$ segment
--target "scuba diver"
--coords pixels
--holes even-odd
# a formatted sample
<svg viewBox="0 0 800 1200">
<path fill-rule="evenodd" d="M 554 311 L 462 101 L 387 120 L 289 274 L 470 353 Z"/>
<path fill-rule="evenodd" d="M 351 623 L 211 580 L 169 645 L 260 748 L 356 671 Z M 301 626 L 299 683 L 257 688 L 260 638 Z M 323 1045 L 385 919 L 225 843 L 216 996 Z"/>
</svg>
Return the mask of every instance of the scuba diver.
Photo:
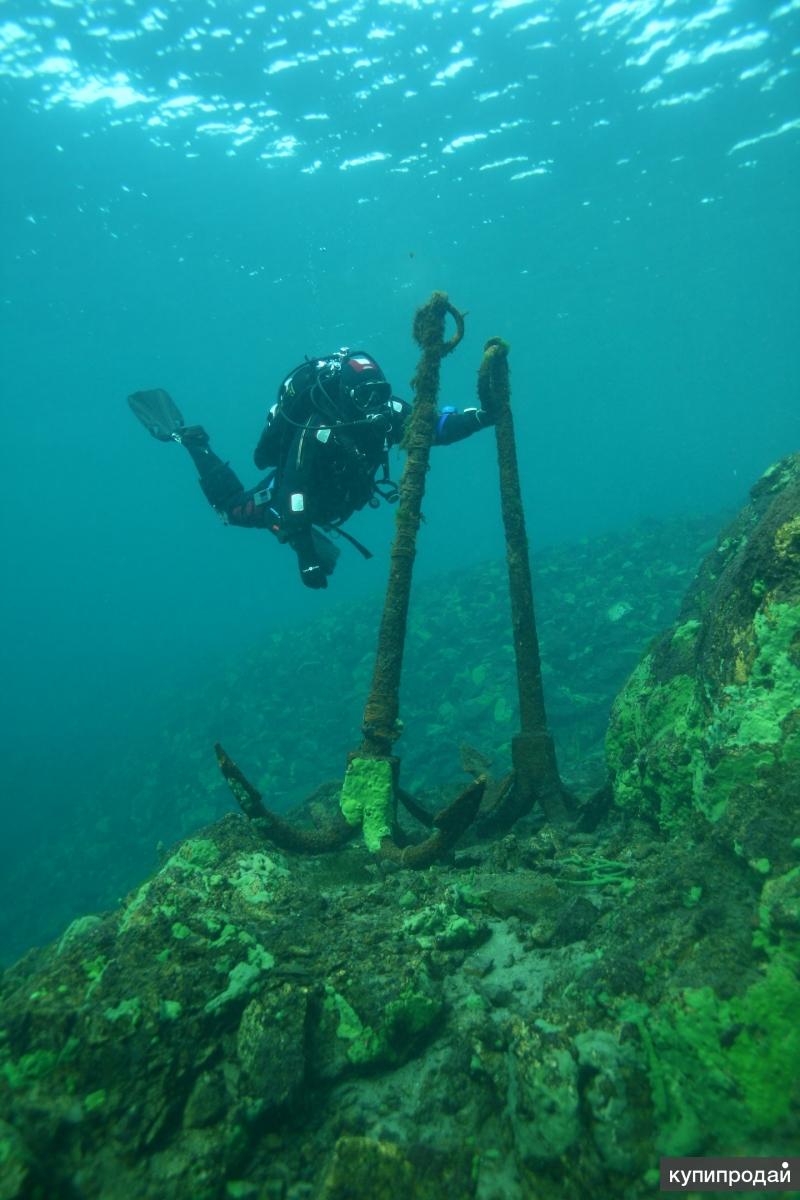
<svg viewBox="0 0 800 1200">
<path fill-rule="evenodd" d="M 324 357 L 306 360 L 283 378 L 253 457 L 259 470 L 273 469 L 254 487 L 246 490 L 233 470 L 210 449 L 208 433 L 200 426 L 186 426 L 180 411 L 165 390 L 138 391 L 127 398 L 133 413 L 157 440 L 178 442 L 187 450 L 198 470 L 200 486 L 206 498 L 225 523 L 268 530 L 296 551 L 302 584 L 313 589 L 325 588 L 340 552 L 323 530 L 346 538 L 367 558 L 372 554 L 340 526 L 355 512 L 367 505 L 377 507 L 381 498 L 393 503 L 398 497 L 397 485 L 389 478 L 388 451 L 400 441 L 412 406 L 395 396 L 378 363 L 368 353 L 344 348 Z M 469 408 L 461 412 L 447 406 L 438 414 L 434 444 L 450 444 L 494 423 L 493 417 L 482 409 Z"/>
</svg>

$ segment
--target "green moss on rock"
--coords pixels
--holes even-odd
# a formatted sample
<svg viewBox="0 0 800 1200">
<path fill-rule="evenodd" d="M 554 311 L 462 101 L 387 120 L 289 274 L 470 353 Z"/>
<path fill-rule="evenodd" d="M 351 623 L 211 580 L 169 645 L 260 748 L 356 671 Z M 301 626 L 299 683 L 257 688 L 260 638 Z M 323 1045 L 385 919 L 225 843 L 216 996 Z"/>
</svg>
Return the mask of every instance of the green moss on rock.
<svg viewBox="0 0 800 1200">
<path fill-rule="evenodd" d="M 381 1063 L 394 1065 L 403 1061 L 411 1054 L 419 1039 L 431 1029 L 442 1011 L 440 1002 L 420 992 L 408 989 L 386 1005 L 380 1023 L 375 1027 L 365 1024 L 351 1004 L 329 984 L 323 1004 L 324 1011 L 334 1016 L 337 1022 L 335 1035 L 348 1043 L 346 1057 L 352 1064 L 362 1066 Z"/>
<path fill-rule="evenodd" d="M 9 1059 L 0 1066 L 0 1072 L 12 1089 L 24 1088 L 34 1081 L 40 1080 L 47 1076 L 55 1068 L 60 1058 L 53 1050 L 41 1049 L 23 1055 L 16 1061 Z"/>
<path fill-rule="evenodd" d="M 206 1013 L 212 1014 L 217 1012 L 243 997 L 250 995 L 255 989 L 263 973 L 273 968 L 275 961 L 273 956 L 256 943 L 248 951 L 246 960 L 238 962 L 230 971 L 226 988 L 207 1002 L 203 1008 Z"/>
<path fill-rule="evenodd" d="M 800 574 L 794 556 L 800 544 L 800 456 L 792 456 L 762 478 L 751 493 L 752 499 L 704 562 L 687 597 L 679 621 L 653 645 L 632 674 L 613 707 L 605 746 L 617 807 L 655 819 L 667 833 L 698 815 L 719 826 L 719 835 L 752 863 L 768 860 L 782 869 L 786 864 L 800 779 Z"/>
<path fill-rule="evenodd" d="M 621 1015 L 639 1026 L 644 1046 L 655 1118 L 658 1126 L 657 1149 L 664 1155 L 690 1155 L 704 1153 L 767 1153 L 777 1143 L 800 1099 L 800 1028 L 795 1017 L 800 1010 L 800 986 L 793 961 L 780 955 L 768 964 L 763 978 L 750 986 L 741 996 L 723 1000 L 709 987 L 685 989 L 651 1012 L 638 1002 L 629 1004 Z"/>
<path fill-rule="evenodd" d="M 683 674 L 661 681 L 655 675 L 651 656 L 646 656 L 636 669 L 614 705 L 606 741 L 607 759 L 614 778 L 615 801 L 620 807 L 638 813 L 654 812 L 663 826 L 669 826 L 688 810 L 694 787 L 694 754 L 702 743 L 704 716 L 695 681 L 688 675 Z"/>
<path fill-rule="evenodd" d="M 253 852 L 241 856 L 237 859 L 236 868 L 231 878 L 232 884 L 247 904 L 253 905 L 269 903 L 275 899 L 280 883 L 288 877 L 289 872 L 276 853 Z"/>
</svg>

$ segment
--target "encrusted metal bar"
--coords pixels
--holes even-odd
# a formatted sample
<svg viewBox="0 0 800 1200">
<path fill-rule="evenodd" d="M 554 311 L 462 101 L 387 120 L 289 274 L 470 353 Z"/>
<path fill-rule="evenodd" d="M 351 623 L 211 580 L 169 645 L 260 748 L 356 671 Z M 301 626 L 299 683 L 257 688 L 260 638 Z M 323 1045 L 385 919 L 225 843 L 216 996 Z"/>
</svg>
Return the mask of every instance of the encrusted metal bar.
<svg viewBox="0 0 800 1200">
<path fill-rule="evenodd" d="M 320 853 L 338 849 L 353 837 L 357 830 L 347 824 L 337 812 L 333 822 L 330 826 L 314 830 L 302 830 L 290 824 L 268 810 L 264 805 L 261 795 L 245 776 L 238 766 L 227 754 L 218 742 L 215 751 L 220 769 L 233 795 L 243 812 L 258 828 L 265 838 L 282 849 L 312 853 Z"/>
<path fill-rule="evenodd" d="M 502 514 L 505 533 L 520 716 L 520 733 L 512 739 L 512 761 L 514 769 L 514 787 L 506 793 L 501 811 L 497 805 L 491 816 L 492 828 L 507 828 L 539 802 L 547 818 L 554 822 L 564 822 L 575 812 L 576 804 L 559 778 L 554 743 L 547 724 L 524 512 L 520 486 L 510 394 L 508 359 L 509 345 L 500 338 L 492 338 L 486 344 L 478 375 L 478 393 L 482 407 L 494 417 L 499 471 Z"/>
<path fill-rule="evenodd" d="M 445 809 L 434 816 L 433 821 L 436 831 L 422 843 L 400 848 L 392 838 L 388 837 L 382 840 L 379 856 L 407 868 L 421 869 L 444 857 L 454 846 L 476 817 L 487 782 L 486 777 L 482 776 L 470 783 L 464 791 Z"/>
<path fill-rule="evenodd" d="M 403 442 L 407 457 L 399 487 L 399 497 L 386 593 L 370 692 L 365 706 L 362 729 L 363 739 L 359 754 L 364 757 L 381 757 L 389 754 L 401 730 L 398 720 L 400 682 L 413 568 L 430 452 L 435 433 L 441 359 L 454 350 L 463 336 L 464 316 L 451 305 L 445 292 L 435 292 L 414 318 L 414 336 L 422 351 L 413 383 L 415 399 Z M 445 320 L 449 314 L 456 321 L 456 332 L 447 342 L 444 338 Z"/>
</svg>

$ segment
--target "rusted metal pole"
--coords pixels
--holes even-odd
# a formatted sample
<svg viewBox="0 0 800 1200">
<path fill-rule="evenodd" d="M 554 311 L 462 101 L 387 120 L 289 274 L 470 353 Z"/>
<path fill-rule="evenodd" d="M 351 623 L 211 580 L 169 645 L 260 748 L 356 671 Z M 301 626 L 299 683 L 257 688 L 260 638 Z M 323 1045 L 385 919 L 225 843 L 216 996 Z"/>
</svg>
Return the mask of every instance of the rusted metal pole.
<svg viewBox="0 0 800 1200">
<path fill-rule="evenodd" d="M 499 470 L 502 515 L 505 533 L 520 716 L 520 731 L 512 740 L 512 761 L 515 774 L 514 787 L 508 791 L 502 813 L 496 813 L 491 825 L 508 827 L 539 802 L 548 820 L 561 823 L 568 819 L 575 807 L 574 801 L 562 783 L 558 771 L 554 743 L 547 726 L 525 520 L 520 487 L 513 419 L 510 403 L 508 344 L 498 337 L 487 341 L 478 375 L 478 393 L 482 407 L 494 416 Z"/>
<path fill-rule="evenodd" d="M 367 847 L 381 856 L 408 867 L 425 867 L 447 852 L 477 815 L 487 778 L 475 779 L 449 807 L 429 819 L 434 831 L 423 843 L 402 848 L 395 841 L 395 799 L 403 793 L 399 787 L 399 761 L 392 753 L 394 743 L 400 735 L 399 700 L 402 664 L 414 560 L 431 445 L 434 438 L 437 415 L 436 407 L 441 360 L 461 342 L 464 330 L 463 315 L 451 305 L 446 294 L 437 291 L 415 315 L 413 333 L 422 352 L 413 382 L 415 401 L 402 446 L 408 453 L 400 484 L 395 533 L 372 682 L 363 717 L 361 746 L 350 756 L 341 795 L 341 809 L 347 822 L 361 825 Z M 457 324 L 454 335 L 445 342 L 445 320 L 449 314 Z"/>
<path fill-rule="evenodd" d="M 390 754 L 395 740 L 400 736 L 399 711 L 399 691 L 414 559 L 430 452 L 435 432 L 441 358 L 453 351 L 463 337 L 464 325 L 463 315 L 451 305 L 445 292 L 434 292 L 427 303 L 416 312 L 413 332 L 422 352 L 413 382 L 415 400 L 403 442 L 407 457 L 399 488 L 395 535 L 391 552 L 390 567 L 371 688 L 365 707 L 362 726 L 363 740 L 358 754 L 363 757 L 382 757 Z M 445 320 L 449 313 L 455 320 L 456 332 L 447 342 L 444 338 Z"/>
</svg>

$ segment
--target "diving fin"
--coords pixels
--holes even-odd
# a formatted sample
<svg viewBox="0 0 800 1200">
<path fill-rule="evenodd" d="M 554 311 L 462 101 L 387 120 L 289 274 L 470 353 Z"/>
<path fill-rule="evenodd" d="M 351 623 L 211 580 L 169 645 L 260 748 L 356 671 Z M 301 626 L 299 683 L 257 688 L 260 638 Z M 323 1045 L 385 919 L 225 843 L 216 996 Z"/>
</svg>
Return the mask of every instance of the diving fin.
<svg viewBox="0 0 800 1200">
<path fill-rule="evenodd" d="M 134 414 L 155 438 L 162 441 L 179 440 L 176 436 L 184 427 L 182 414 L 168 393 L 162 389 L 136 392 L 128 397 L 128 402 Z"/>
</svg>

